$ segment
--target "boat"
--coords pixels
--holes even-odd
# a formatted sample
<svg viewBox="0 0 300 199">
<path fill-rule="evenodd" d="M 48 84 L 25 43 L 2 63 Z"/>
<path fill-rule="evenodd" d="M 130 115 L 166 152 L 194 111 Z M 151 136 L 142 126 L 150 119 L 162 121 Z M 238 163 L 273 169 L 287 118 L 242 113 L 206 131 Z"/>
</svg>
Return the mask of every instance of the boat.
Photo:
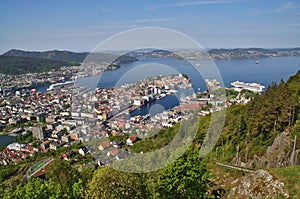
<svg viewBox="0 0 300 199">
<path fill-rule="evenodd" d="M 201 64 L 200 63 L 196 63 L 196 67 L 201 67 Z"/>
<path fill-rule="evenodd" d="M 47 90 L 48 91 L 50 91 L 63 88 L 67 86 L 75 85 L 73 84 L 76 82 L 72 81 L 65 81 L 67 82 L 63 82 L 52 84 L 51 84 Z"/>
<path fill-rule="evenodd" d="M 233 82 L 230 84 L 235 87 L 233 88 L 238 91 L 240 91 L 244 89 L 247 90 L 257 93 L 259 93 L 263 92 L 263 91 L 265 87 L 265 86 L 262 85 L 257 83 L 248 83 L 237 81 Z"/>
<path fill-rule="evenodd" d="M 259 61 L 256 61 L 256 64 L 259 64 Z"/>
</svg>

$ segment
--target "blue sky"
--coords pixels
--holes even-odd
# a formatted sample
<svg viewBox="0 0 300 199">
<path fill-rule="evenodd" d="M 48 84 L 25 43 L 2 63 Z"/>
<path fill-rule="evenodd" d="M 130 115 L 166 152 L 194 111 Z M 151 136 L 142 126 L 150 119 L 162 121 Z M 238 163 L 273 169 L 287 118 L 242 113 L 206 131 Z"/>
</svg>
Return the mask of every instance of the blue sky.
<svg viewBox="0 0 300 199">
<path fill-rule="evenodd" d="M 134 28 L 154 26 L 175 29 L 193 38 L 206 48 L 262 47 L 268 48 L 283 47 L 300 47 L 300 1 L 296 0 L 289 1 L 281 0 L 188 0 L 184 1 L 154 0 L 150 1 L 118 0 L 105 1 L 93 0 L 25 0 L 0 0 L 0 21 L 1 25 L 0 38 L 0 54 L 12 48 L 28 50 L 46 50 L 53 49 L 77 51 L 90 51 L 99 43 L 105 39 L 119 32 Z"/>
</svg>

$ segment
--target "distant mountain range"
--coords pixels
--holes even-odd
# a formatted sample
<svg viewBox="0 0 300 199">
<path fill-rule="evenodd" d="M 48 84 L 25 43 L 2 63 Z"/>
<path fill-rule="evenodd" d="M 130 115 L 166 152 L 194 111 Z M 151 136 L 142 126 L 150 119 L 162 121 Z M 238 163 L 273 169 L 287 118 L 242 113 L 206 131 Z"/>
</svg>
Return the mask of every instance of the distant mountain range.
<svg viewBox="0 0 300 199">
<path fill-rule="evenodd" d="M 76 65 L 75 63 L 71 63 L 60 61 L 51 60 L 38 58 L 23 57 L 7 56 L 2 56 L 4 55 L 0 56 L 0 73 L 5 74 L 14 75 L 28 73 L 37 73 L 46 72 L 52 69 L 57 69 L 61 67 L 62 66 L 67 66 Z"/>
<path fill-rule="evenodd" d="M 60 51 L 56 50 L 40 52 L 36 51 L 27 51 L 12 49 L 0 56 L 0 73 L 7 74 L 20 74 L 30 72 L 44 72 L 57 67 L 62 66 L 76 65 L 82 62 L 86 59 L 99 63 L 104 62 L 111 62 L 115 66 L 119 65 L 120 63 L 136 61 L 139 57 L 168 58 L 184 59 L 182 57 L 187 57 L 192 60 L 203 59 L 212 59 L 216 60 L 225 59 L 241 59 L 254 58 L 267 57 L 290 56 L 300 56 L 300 48 L 273 49 L 253 48 L 238 48 L 234 49 L 211 49 L 207 51 L 201 50 L 183 50 L 171 51 L 150 49 L 130 52 L 125 55 L 117 56 L 117 54 L 109 53 L 86 53 L 88 52 L 79 53 L 67 51 Z"/>
<path fill-rule="evenodd" d="M 2 55 L 7 56 L 20 57 L 37 58 L 44 59 L 74 63 L 80 63 L 84 61 L 87 57 L 88 55 L 92 57 L 98 61 L 96 62 L 104 62 L 108 60 L 115 60 L 114 62 L 118 62 L 116 63 L 122 62 L 135 61 L 136 59 L 132 57 L 124 55 L 119 57 L 112 53 L 89 53 L 85 52 L 81 53 L 66 51 L 60 51 L 56 50 L 40 52 L 34 51 L 26 51 L 14 49 L 12 49 Z M 114 58 L 117 58 L 116 61 Z"/>
<path fill-rule="evenodd" d="M 235 49 L 211 49 L 207 51 L 203 50 L 195 50 L 185 49 L 171 51 L 165 50 L 156 50 L 150 49 L 133 51 L 128 53 L 128 55 L 139 58 L 140 57 L 165 58 L 186 59 L 193 60 L 201 60 L 212 59 L 217 60 L 238 59 L 259 58 L 264 57 L 268 57 L 291 56 L 300 56 L 300 48 L 278 49 L 274 49 L 252 48 L 237 48 Z"/>
<path fill-rule="evenodd" d="M 59 51 L 57 50 L 41 52 L 25 51 L 20 50 L 12 49 L 0 56 L 0 73 L 7 74 L 20 74 L 32 72 L 45 72 L 55 68 L 59 68 L 60 66 L 64 66 L 77 65 L 82 62 L 88 57 L 88 61 L 94 61 L 98 63 L 106 62 L 110 61 L 114 66 L 118 66 L 121 63 L 136 61 L 136 58 L 126 55 L 118 56 L 114 54 L 106 53 L 78 53 L 67 51 Z"/>
<path fill-rule="evenodd" d="M 237 48 L 235 49 L 212 49 L 208 51 L 208 54 L 214 59 L 243 59 L 250 58 L 269 57 L 290 56 L 300 56 L 300 48 L 295 48 L 277 49 L 273 49 L 253 48 Z"/>
</svg>

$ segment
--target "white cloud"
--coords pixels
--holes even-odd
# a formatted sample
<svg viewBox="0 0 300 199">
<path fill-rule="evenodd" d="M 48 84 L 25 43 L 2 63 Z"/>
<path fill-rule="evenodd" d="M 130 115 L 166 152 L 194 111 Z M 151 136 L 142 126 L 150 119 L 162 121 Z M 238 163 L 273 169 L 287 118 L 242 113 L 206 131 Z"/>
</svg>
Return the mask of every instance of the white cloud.
<svg viewBox="0 0 300 199">
<path fill-rule="evenodd" d="M 281 5 L 278 9 L 273 10 L 275 11 L 278 12 L 281 12 L 296 8 L 296 7 L 293 2 L 290 1 L 286 3 Z"/>
<path fill-rule="evenodd" d="M 193 6 L 204 5 L 217 4 L 221 4 L 234 3 L 242 1 L 240 0 L 201 0 L 201 1 L 183 2 L 174 3 L 168 4 L 164 4 L 156 6 L 149 7 L 146 9 L 153 10 L 162 8 L 179 7 L 184 7 Z"/>
<path fill-rule="evenodd" d="M 147 18 L 143 19 L 133 20 L 132 23 L 142 23 L 157 22 L 169 21 L 172 19 L 170 18 Z"/>
<path fill-rule="evenodd" d="M 108 12 L 112 11 L 111 10 L 103 6 L 100 6 L 100 10 L 107 13 Z"/>
</svg>

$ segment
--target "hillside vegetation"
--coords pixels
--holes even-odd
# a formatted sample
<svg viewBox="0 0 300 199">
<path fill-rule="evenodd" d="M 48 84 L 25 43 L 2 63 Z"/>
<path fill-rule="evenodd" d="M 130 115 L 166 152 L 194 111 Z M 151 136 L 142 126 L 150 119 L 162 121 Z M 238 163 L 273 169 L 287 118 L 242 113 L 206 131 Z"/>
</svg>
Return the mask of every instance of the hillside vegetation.
<svg viewBox="0 0 300 199">
<path fill-rule="evenodd" d="M 0 73 L 5 74 L 14 75 L 28 73 L 37 73 L 46 72 L 52 69 L 57 69 L 61 67 L 62 66 L 68 66 L 75 65 L 77 64 L 66 63 L 68 62 L 50 60 L 37 58 L 20 57 L 4 56 L 0 56 Z"/>
<path fill-rule="evenodd" d="M 251 102 L 244 106 L 238 105 L 230 107 L 227 111 L 226 119 L 221 138 L 217 146 L 218 156 L 219 159 L 226 162 L 230 162 L 235 156 L 239 149 L 239 153 L 240 161 L 246 162 L 254 157 L 255 155 L 260 156 L 266 152 L 267 147 L 271 145 L 276 137 L 284 131 L 289 132 L 291 139 L 297 133 L 299 137 L 299 121 L 300 117 L 299 113 L 300 85 L 300 71 L 297 74 L 293 76 L 285 83 L 282 80 L 279 85 L 274 83 L 268 87 L 265 93 L 261 95 L 256 95 Z M 296 147 L 298 150 L 300 146 L 299 138 Z M 291 148 L 286 150 L 288 151 L 291 150 Z"/>
<path fill-rule="evenodd" d="M 83 61 L 86 57 L 89 54 L 87 53 L 76 53 L 68 51 L 59 51 L 57 50 L 40 52 L 36 51 L 24 51 L 22 50 L 12 49 L 2 55 L 6 56 L 21 57 L 36 58 L 45 59 L 59 61 L 68 62 L 79 63 Z"/>
<path fill-rule="evenodd" d="M 49 60 L 61 61 L 71 63 L 79 63 L 83 62 L 87 58 L 88 62 L 90 60 L 97 61 L 98 63 L 110 61 L 117 64 L 119 63 L 123 63 L 127 62 L 136 61 L 137 60 L 133 57 L 128 55 L 124 55 L 118 56 L 112 53 L 106 53 L 100 52 L 102 53 L 92 52 L 91 53 L 85 52 L 81 53 L 66 51 L 60 51 L 56 50 L 40 52 L 34 51 L 25 51 L 13 49 L 3 54 L 5 56 L 23 57 L 32 58 L 48 59 Z"/>
<path fill-rule="evenodd" d="M 266 154 L 266 148 L 272 144 L 277 136 L 287 132 L 291 139 L 296 133 L 299 137 L 299 126 L 300 72 L 290 78 L 286 83 L 282 81 L 279 85 L 274 84 L 267 88 L 266 94 L 255 95 L 253 101 L 245 105 L 235 105 L 228 108 L 225 123 L 222 134 L 215 149 L 210 153 L 209 157 L 203 158 L 199 157 L 199 149 L 204 139 L 210 123 L 210 116 L 200 117 L 198 127 L 183 122 L 183 127 L 188 131 L 197 131 L 196 137 L 183 155 L 168 166 L 153 172 L 143 173 L 127 173 L 112 169 L 107 166 L 96 168 L 83 167 L 79 169 L 70 161 L 56 160 L 51 166 L 44 180 L 33 178 L 24 181 L 21 175 L 15 174 L 13 180 L 9 179 L 17 169 L 13 164 L 3 167 L 2 183 L 0 185 L 0 198 L 41 198 L 45 197 L 58 198 L 218 198 L 229 190 L 215 189 L 215 185 L 212 181 L 213 177 L 208 165 L 216 160 L 230 163 L 237 154 L 244 163 L 256 155 L 260 156 Z M 176 125 L 171 128 L 162 130 L 159 134 L 136 143 L 130 150 L 137 152 L 153 151 L 166 145 L 176 135 L 180 125 Z M 299 166 L 270 170 L 275 176 L 286 183 L 286 187 L 292 196 L 296 194 L 298 185 Z M 260 192 L 259 186 L 266 186 L 261 183 L 255 191 Z M 300 145 L 298 140 L 296 147 L 298 150 Z M 187 133 L 178 138 L 184 138 Z M 243 178 L 246 184 L 248 178 Z M 287 153 L 292 149 L 286 148 Z M 256 171 L 263 174 L 268 172 Z"/>
</svg>

